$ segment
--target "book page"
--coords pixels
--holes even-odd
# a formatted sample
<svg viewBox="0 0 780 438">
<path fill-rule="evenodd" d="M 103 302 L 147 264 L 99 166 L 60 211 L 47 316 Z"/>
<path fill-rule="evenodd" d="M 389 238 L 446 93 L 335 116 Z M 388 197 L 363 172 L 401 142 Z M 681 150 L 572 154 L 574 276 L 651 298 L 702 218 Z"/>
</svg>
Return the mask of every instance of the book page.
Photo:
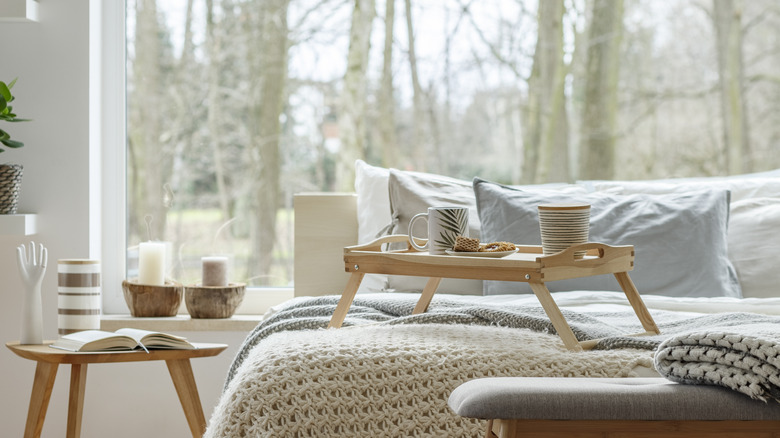
<svg viewBox="0 0 780 438">
<path fill-rule="evenodd" d="M 186 338 L 166 333 L 129 328 L 123 328 L 116 331 L 117 334 L 121 334 L 129 336 L 137 341 L 142 345 L 151 348 L 167 348 L 190 349 L 194 348 L 193 345 L 188 342 Z"/>
</svg>

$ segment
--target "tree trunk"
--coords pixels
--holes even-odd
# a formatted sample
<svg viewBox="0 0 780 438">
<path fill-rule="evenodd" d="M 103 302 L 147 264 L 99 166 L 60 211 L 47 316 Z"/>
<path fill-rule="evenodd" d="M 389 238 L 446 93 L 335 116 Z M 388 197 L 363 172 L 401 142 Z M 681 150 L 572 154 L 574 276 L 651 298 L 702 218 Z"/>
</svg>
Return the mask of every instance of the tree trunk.
<svg viewBox="0 0 780 438">
<path fill-rule="evenodd" d="M 380 136 L 380 146 L 382 150 L 382 162 L 384 167 L 399 167 L 399 154 L 395 130 L 395 105 L 392 68 L 392 60 L 395 10 L 395 0 L 386 0 L 385 21 L 385 39 L 384 44 L 383 67 L 381 81 L 381 88 L 379 96 L 379 118 L 378 125 Z"/>
<path fill-rule="evenodd" d="M 585 91 L 581 130 L 580 161 L 579 179 L 613 179 L 615 174 L 615 154 L 617 103 L 617 91 L 619 67 L 619 54 L 623 23 L 623 0 L 595 0 L 593 4 L 591 24 L 589 30 L 586 69 L 584 81 Z"/>
<path fill-rule="evenodd" d="M 563 33 L 562 24 L 565 8 L 563 0 L 539 0 L 538 27 L 538 38 L 533 60 L 532 72 L 529 81 L 529 92 L 528 103 L 525 113 L 526 132 L 524 140 L 523 181 L 529 183 L 557 181 L 566 181 L 570 180 L 568 120 L 564 89 L 567 70 L 563 60 Z"/>
<path fill-rule="evenodd" d="M 728 174 L 738 174 L 752 171 L 751 149 L 750 145 L 746 102 L 744 95 L 744 79 L 743 44 L 741 20 L 742 14 L 742 2 L 738 0 L 713 0 L 713 17 L 716 33 L 716 50 L 718 57 L 719 80 L 721 92 L 721 106 L 726 167 Z"/>
<path fill-rule="evenodd" d="M 341 143 L 337 164 L 336 175 L 337 181 L 336 186 L 337 190 L 346 191 L 353 191 L 355 174 L 354 165 L 356 159 L 365 159 L 365 153 L 366 121 L 367 69 L 369 57 L 370 39 L 373 19 L 375 15 L 375 0 L 355 0 L 350 33 L 350 40 L 347 59 L 347 67 L 344 78 L 344 89 L 342 93 L 341 112 L 339 116 L 339 135 Z"/>
<path fill-rule="evenodd" d="M 426 149 L 423 138 L 422 131 L 423 110 L 422 105 L 422 88 L 420 84 L 417 67 L 417 62 L 415 46 L 415 40 L 411 7 L 411 0 L 405 0 L 405 13 L 408 43 L 408 58 L 413 89 L 413 128 L 411 141 L 411 145 L 413 153 L 413 161 L 417 170 L 424 171 L 427 169 L 426 156 Z"/>
<path fill-rule="evenodd" d="M 223 110 L 220 97 L 220 71 L 223 65 L 219 61 L 219 56 L 221 45 L 215 31 L 213 0 L 206 0 L 207 8 L 206 32 L 207 36 L 206 46 L 209 60 L 208 67 L 208 102 L 209 102 L 207 119 L 210 144 L 212 149 L 217 192 L 223 221 L 230 220 L 229 199 L 225 182 L 224 167 L 220 142 L 222 138 L 221 131 L 222 123 L 219 116 Z"/>
<path fill-rule="evenodd" d="M 251 254 L 248 267 L 249 277 L 257 280 L 255 284 L 266 285 L 270 284 L 269 276 L 273 260 L 273 250 L 275 245 L 277 212 L 280 204 L 280 183 L 281 163 L 279 145 L 281 132 L 280 117 L 283 110 L 287 72 L 288 29 L 287 12 L 289 0 L 263 0 L 257 3 L 260 10 L 260 33 L 256 45 L 250 49 L 257 51 L 250 56 L 258 61 L 252 63 L 253 70 L 251 77 L 257 78 L 251 86 L 250 95 L 252 99 L 249 110 L 251 121 L 249 128 L 250 132 L 255 179 L 252 186 L 255 214 L 250 234 L 251 244 Z"/>
<path fill-rule="evenodd" d="M 161 140 L 163 128 L 160 123 L 164 109 L 166 96 L 160 64 L 162 57 L 162 36 L 155 0 L 139 0 L 136 4 L 136 47 L 133 71 L 134 96 L 142 97 L 144 101 L 131 99 L 128 103 L 131 123 L 139 128 L 132 131 L 129 143 L 129 156 L 133 162 L 130 166 L 129 190 L 134 208 L 129 217 L 131 232 L 139 235 L 141 240 L 152 239 L 163 239 L 167 218 L 167 209 L 164 203 L 164 190 L 165 178 L 170 175 L 170 155 L 167 151 L 167 145 Z M 151 224 L 147 233 L 147 223 Z"/>
</svg>

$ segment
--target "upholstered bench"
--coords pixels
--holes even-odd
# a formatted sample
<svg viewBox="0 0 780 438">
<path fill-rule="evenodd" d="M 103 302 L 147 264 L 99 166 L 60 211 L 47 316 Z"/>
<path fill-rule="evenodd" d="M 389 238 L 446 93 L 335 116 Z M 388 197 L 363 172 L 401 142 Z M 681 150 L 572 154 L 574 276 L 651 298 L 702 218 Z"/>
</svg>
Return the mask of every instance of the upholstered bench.
<svg viewBox="0 0 780 438">
<path fill-rule="evenodd" d="M 476 379 L 462 384 L 450 395 L 449 407 L 460 416 L 490 420 L 486 437 L 534 437 L 538 436 L 583 437 L 651 437 L 780 437 L 780 403 L 755 401 L 746 396 L 725 388 L 710 386 L 677 384 L 662 378 L 521 378 L 504 377 Z"/>
</svg>

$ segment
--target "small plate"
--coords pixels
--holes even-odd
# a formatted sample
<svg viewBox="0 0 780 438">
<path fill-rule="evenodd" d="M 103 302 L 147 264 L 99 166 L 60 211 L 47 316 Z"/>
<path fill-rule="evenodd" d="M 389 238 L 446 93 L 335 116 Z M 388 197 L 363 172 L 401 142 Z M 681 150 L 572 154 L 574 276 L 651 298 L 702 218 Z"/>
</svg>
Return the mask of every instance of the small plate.
<svg viewBox="0 0 780 438">
<path fill-rule="evenodd" d="M 444 251 L 449 255 L 455 256 L 478 257 L 484 257 L 499 258 L 507 256 L 515 253 L 519 250 L 517 249 L 513 250 L 507 251 L 498 251 L 470 252 L 466 252 L 450 250 Z"/>
</svg>

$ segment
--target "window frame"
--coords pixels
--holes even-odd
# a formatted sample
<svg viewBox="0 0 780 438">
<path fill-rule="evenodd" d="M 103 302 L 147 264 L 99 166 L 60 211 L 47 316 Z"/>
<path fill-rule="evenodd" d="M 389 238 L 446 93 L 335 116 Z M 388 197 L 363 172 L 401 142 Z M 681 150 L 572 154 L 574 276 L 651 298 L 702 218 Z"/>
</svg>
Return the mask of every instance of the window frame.
<svg viewBox="0 0 780 438">
<path fill-rule="evenodd" d="M 90 162 L 90 171 L 100 183 L 100 187 L 92 184 L 91 202 L 96 216 L 100 218 L 91 240 L 101 239 L 94 245 L 99 245 L 102 262 L 103 288 L 103 314 L 108 315 L 125 314 L 129 312 L 120 287 L 126 273 L 126 226 L 127 222 L 126 171 L 127 120 L 126 111 L 126 1 L 114 1 L 90 0 L 90 81 L 91 95 L 90 126 L 91 144 L 96 145 L 96 158 Z M 235 314 L 248 315 L 261 315 L 271 307 L 293 297 L 294 287 L 278 288 L 247 288 L 246 295 Z M 183 304 L 179 312 L 187 314 Z"/>
</svg>

